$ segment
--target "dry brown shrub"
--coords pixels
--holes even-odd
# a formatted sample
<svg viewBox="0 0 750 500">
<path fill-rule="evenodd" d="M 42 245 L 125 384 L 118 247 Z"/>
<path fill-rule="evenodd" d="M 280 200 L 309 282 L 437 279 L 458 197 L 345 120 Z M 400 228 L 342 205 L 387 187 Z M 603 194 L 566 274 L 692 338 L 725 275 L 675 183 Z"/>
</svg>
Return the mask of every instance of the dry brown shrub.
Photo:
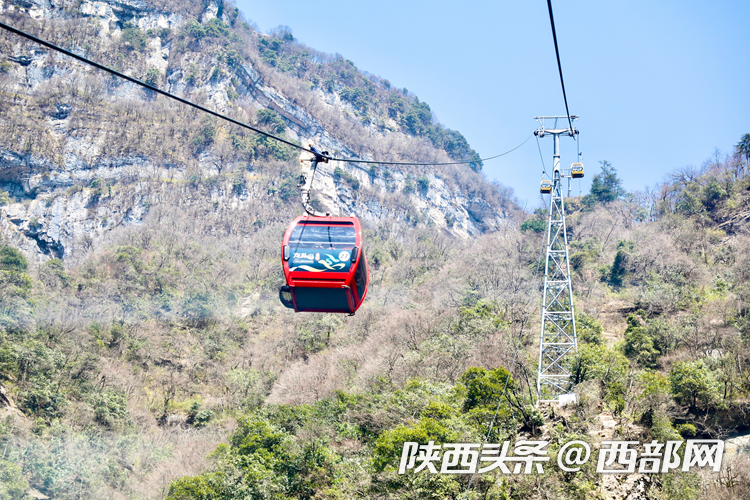
<svg viewBox="0 0 750 500">
<path fill-rule="evenodd" d="M 152 499 L 160 499 L 165 497 L 172 481 L 180 477 L 196 475 L 206 470 L 210 462 L 207 456 L 212 451 L 225 439 L 235 425 L 230 421 L 225 428 L 207 429 L 202 430 L 160 429 L 154 431 L 146 438 L 150 440 L 149 448 L 169 450 L 169 459 L 154 462 L 149 452 L 133 458 L 139 462 L 152 465 L 143 467 L 144 471 L 131 478 L 130 483 L 133 493 L 137 498 Z"/>
</svg>

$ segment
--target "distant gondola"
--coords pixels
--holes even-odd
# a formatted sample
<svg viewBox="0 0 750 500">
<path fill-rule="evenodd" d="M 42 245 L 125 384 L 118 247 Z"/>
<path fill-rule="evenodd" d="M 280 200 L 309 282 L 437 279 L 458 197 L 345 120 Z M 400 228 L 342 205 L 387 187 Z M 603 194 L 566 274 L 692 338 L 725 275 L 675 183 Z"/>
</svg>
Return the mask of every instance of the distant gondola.
<svg viewBox="0 0 750 500">
<path fill-rule="evenodd" d="M 548 180 L 542 180 L 540 184 L 540 192 L 544 194 L 547 193 L 551 193 L 552 187 L 552 181 Z"/>
<path fill-rule="evenodd" d="M 320 217 L 305 215 L 295 219 L 285 232 L 282 243 L 282 262 L 286 283 L 279 291 L 281 303 L 297 312 L 322 312 L 354 314 L 365 299 L 369 280 L 367 261 L 362 246 L 362 230 L 357 217 Z"/>
</svg>

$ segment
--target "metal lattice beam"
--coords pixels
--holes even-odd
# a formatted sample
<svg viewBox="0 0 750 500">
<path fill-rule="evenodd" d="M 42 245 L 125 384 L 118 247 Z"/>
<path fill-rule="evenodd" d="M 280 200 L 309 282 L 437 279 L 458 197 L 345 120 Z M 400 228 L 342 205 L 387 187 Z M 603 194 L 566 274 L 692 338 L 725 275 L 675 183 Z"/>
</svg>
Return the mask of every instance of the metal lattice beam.
<svg viewBox="0 0 750 500">
<path fill-rule="evenodd" d="M 569 393 L 571 388 L 570 374 L 566 366 L 566 360 L 577 348 L 577 339 L 571 280 L 563 198 L 561 182 L 563 176 L 560 169 L 559 136 L 563 134 L 574 136 L 578 132 L 574 129 L 545 129 L 543 118 L 540 129 L 535 133 L 542 138 L 546 133 L 554 136 L 554 176 L 552 190 L 550 194 L 549 216 L 547 226 L 546 255 L 540 341 L 540 347 L 537 380 L 537 391 L 538 401 L 558 401 L 561 395 Z"/>
</svg>

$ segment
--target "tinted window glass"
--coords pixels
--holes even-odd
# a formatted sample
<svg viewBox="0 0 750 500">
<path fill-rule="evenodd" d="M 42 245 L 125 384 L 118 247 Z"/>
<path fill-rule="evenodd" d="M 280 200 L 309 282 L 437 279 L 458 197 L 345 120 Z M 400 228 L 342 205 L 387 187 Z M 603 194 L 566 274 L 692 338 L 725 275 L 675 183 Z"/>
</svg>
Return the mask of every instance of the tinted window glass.
<svg viewBox="0 0 750 500">
<path fill-rule="evenodd" d="M 295 296 L 298 308 L 298 311 L 308 311 L 313 310 L 335 312 L 353 312 L 348 305 L 347 294 L 347 290 L 340 288 L 311 288 L 295 287 Z"/>
<path fill-rule="evenodd" d="M 293 230 L 290 236 L 289 244 L 293 248 L 343 249 L 350 249 L 355 245 L 356 241 L 355 229 L 353 224 L 331 225 L 313 224 L 299 223 Z"/>
<path fill-rule="evenodd" d="M 323 272 L 329 272 L 348 273 L 351 266 L 350 257 L 356 241 L 355 229 L 353 223 L 347 223 L 335 225 L 315 223 L 306 223 L 302 222 L 293 228 L 289 242 L 291 253 L 289 261 L 290 271 Z"/>
<path fill-rule="evenodd" d="M 364 253 L 362 253 L 359 264 L 357 270 L 355 274 L 355 280 L 357 291 L 357 295 L 359 300 L 361 300 L 366 290 L 367 282 L 367 270 L 366 261 Z"/>
</svg>

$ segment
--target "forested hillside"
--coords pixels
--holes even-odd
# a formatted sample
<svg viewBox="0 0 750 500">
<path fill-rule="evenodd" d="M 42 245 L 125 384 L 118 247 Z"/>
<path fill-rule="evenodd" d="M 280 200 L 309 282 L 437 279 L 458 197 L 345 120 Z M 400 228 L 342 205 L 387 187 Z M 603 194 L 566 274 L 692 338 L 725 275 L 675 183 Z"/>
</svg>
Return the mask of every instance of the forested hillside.
<svg viewBox="0 0 750 500">
<path fill-rule="evenodd" d="M 531 288 L 543 238 L 530 217 L 524 231 L 510 228 L 465 243 L 428 228 L 401 230 L 393 222 L 370 227 L 366 234 L 372 269 L 371 296 L 356 317 L 293 314 L 278 304 L 275 294 L 282 280 L 276 252 L 283 223 L 256 228 L 255 246 L 238 245 L 241 236 L 195 225 L 195 216 L 151 218 L 78 267 L 51 260 L 34 272 L 15 250 L 3 246 L 3 388 L 11 409 L 3 427 L 4 471 L 20 493 L 28 484 L 49 496 L 68 498 L 79 494 L 169 498 L 275 497 L 319 498 L 457 497 L 466 486 L 465 476 L 397 475 L 395 469 L 403 441 L 480 442 L 494 412 L 530 300 L 532 309 L 521 339 L 522 354 L 491 439 L 499 441 L 517 436 L 543 436 L 562 443 L 574 436 L 595 442 L 604 436 L 663 441 L 683 436 L 722 437 L 747 433 L 748 370 L 745 214 L 750 184 L 740 155 L 702 169 L 684 169 L 656 192 L 621 196 L 614 169 L 605 165 L 598 191 L 568 202 L 581 345 L 572 366 L 580 402 L 571 410 L 534 410 L 530 396 L 534 382 L 539 293 Z M 551 473 L 540 476 L 480 476 L 470 497 L 609 498 L 601 492 L 603 477 L 590 471 L 573 477 Z M 730 471 L 718 476 L 678 473 L 642 479 L 645 498 L 746 498 L 749 475 L 744 454 L 726 456 Z"/>
<path fill-rule="evenodd" d="M 341 56 L 323 54 L 297 43 L 287 29 L 266 35 L 255 32 L 232 5 L 221 2 L 188 3 L 127 1 L 50 3 L 42 1 L 0 3 L 0 17 L 7 23 L 164 90 L 302 146 L 312 143 L 333 155 L 346 158 L 425 162 L 469 161 L 469 165 L 445 165 L 438 171 L 415 165 L 390 166 L 339 162 L 320 165 L 313 204 L 337 214 L 352 214 L 371 221 L 388 218 L 414 225 L 429 223 L 462 237 L 496 229 L 515 208 L 509 189 L 489 184 L 480 174 L 481 162 L 462 136 L 436 122 L 428 105 L 406 90 L 392 88 L 387 81 L 361 71 Z M 38 263 L 57 257 L 72 261 L 103 244 L 114 230 L 142 222 L 144 214 L 178 192 L 183 203 L 198 206 L 195 189 L 209 194 L 222 211 L 253 204 L 271 205 L 297 198 L 298 150 L 194 109 L 3 31 L 0 72 L 0 189 L 9 193 L 10 201 L 0 222 L 6 237 Z"/>
<path fill-rule="evenodd" d="M 547 439 L 554 453 L 571 438 L 593 443 L 610 438 L 644 442 L 697 437 L 729 439 L 722 473 L 672 471 L 666 474 L 601 475 L 590 462 L 578 475 L 547 467 L 543 475 L 503 475 L 495 471 L 475 477 L 467 499 L 697 499 L 742 499 L 750 497 L 750 466 L 747 453 L 750 344 L 748 315 L 750 136 L 744 136 L 731 154 L 673 172 L 663 185 L 630 194 L 622 189 L 616 166 L 602 161 L 588 195 L 566 201 L 580 346 L 569 365 L 579 402 L 566 408 L 534 407 L 541 285 L 539 270 L 547 210 L 525 213 L 512 202 L 510 190 L 484 180 L 474 152 L 460 134 L 434 122 L 429 106 L 407 91 L 357 69 L 342 56 L 322 54 L 298 43 L 288 29 L 257 34 L 230 3 L 158 1 L 66 2 L 0 2 L 1 20 L 293 141 L 314 141 L 334 153 L 371 159 L 421 161 L 474 160 L 473 165 L 442 168 L 328 165 L 317 203 L 362 217 L 371 276 L 367 300 L 355 316 L 293 313 L 279 304 L 281 235 L 299 210 L 296 151 L 186 109 L 5 34 L 0 35 L 0 424 L 0 498 L 216 499 L 221 498 L 461 498 L 468 485 L 468 475 L 396 473 L 404 442 L 482 443 L 497 410 L 489 440 Z"/>
</svg>

